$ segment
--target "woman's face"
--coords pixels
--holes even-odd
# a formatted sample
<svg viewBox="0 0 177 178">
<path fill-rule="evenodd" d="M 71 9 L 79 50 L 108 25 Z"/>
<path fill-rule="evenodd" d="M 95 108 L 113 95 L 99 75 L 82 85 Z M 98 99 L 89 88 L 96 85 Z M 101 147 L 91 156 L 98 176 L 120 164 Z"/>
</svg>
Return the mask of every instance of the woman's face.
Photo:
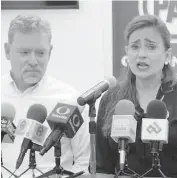
<svg viewBox="0 0 177 178">
<path fill-rule="evenodd" d="M 130 35 L 128 45 L 126 48 L 126 51 L 128 59 L 128 63 L 131 70 L 134 75 L 139 78 L 144 78 L 142 79 L 153 77 L 157 75 L 162 75 L 162 71 L 164 64 L 166 61 L 168 62 L 170 58 L 171 52 L 170 50 L 166 51 L 164 45 L 163 40 L 160 34 L 155 27 L 147 27 L 145 28 L 139 29 L 135 31 Z"/>
</svg>

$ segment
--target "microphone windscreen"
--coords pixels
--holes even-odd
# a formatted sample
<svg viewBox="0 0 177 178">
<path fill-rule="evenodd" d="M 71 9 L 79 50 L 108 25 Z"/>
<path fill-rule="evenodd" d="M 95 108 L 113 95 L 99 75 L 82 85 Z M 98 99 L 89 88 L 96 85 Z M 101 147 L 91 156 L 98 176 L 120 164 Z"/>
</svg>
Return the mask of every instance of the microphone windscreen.
<svg viewBox="0 0 177 178">
<path fill-rule="evenodd" d="M 167 110 L 166 105 L 163 101 L 159 100 L 155 99 L 157 100 L 153 100 L 148 104 L 146 114 L 147 112 L 147 116 L 148 118 L 161 119 L 166 119 L 167 115 Z"/>
<path fill-rule="evenodd" d="M 135 107 L 133 103 L 129 100 L 123 99 L 124 100 L 120 100 L 117 104 L 115 108 L 115 115 L 134 115 L 135 113 Z"/>
<path fill-rule="evenodd" d="M 45 107 L 43 105 L 39 104 L 34 104 L 31 106 L 30 107 L 27 114 L 27 118 L 29 118 L 33 120 L 37 121 L 41 123 L 45 123 L 44 122 L 47 116 L 47 111 Z"/>
<path fill-rule="evenodd" d="M 4 117 L 9 118 L 12 122 L 14 120 L 16 111 L 15 110 L 14 106 L 12 104 L 8 103 L 2 103 L 1 106 L 1 117 Z"/>
<path fill-rule="evenodd" d="M 117 82 L 116 78 L 113 76 L 105 76 L 104 79 L 108 82 L 109 86 L 109 88 L 112 88 L 116 86 Z"/>
</svg>

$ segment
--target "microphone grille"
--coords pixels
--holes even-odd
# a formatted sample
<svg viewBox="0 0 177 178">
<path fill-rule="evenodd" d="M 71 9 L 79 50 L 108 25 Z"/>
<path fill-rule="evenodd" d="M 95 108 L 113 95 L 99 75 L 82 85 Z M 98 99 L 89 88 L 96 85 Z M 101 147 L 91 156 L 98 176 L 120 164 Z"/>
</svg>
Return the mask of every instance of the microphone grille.
<svg viewBox="0 0 177 178">
<path fill-rule="evenodd" d="M 112 88 L 116 86 L 117 82 L 116 78 L 113 76 L 106 76 L 104 77 L 107 82 L 108 82 L 109 86 L 109 88 Z"/>
<path fill-rule="evenodd" d="M 6 117 L 10 119 L 12 122 L 14 120 L 16 112 L 14 106 L 10 103 L 5 102 L 1 104 L 1 117 Z"/>
<path fill-rule="evenodd" d="M 147 117 L 150 118 L 161 119 L 165 119 L 167 116 L 167 110 L 166 105 L 163 101 L 159 100 L 155 99 L 157 100 L 153 100 L 148 104 L 147 109 Z"/>
<path fill-rule="evenodd" d="M 41 123 L 45 123 L 44 122 L 47 116 L 47 111 L 45 107 L 41 104 L 34 104 L 31 106 L 30 107 L 27 114 L 27 118 L 29 118 L 33 120 L 37 121 Z"/>
<path fill-rule="evenodd" d="M 123 99 L 124 100 L 120 100 L 117 104 L 115 108 L 115 114 L 118 115 L 134 115 L 135 113 L 135 107 L 133 103 L 129 100 Z"/>
</svg>

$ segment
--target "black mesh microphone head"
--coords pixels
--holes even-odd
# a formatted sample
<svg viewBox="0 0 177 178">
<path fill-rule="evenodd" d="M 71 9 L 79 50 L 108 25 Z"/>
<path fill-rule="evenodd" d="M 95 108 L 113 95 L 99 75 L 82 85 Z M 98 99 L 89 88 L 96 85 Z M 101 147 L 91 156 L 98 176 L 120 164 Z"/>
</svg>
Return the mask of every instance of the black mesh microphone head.
<svg viewBox="0 0 177 178">
<path fill-rule="evenodd" d="M 166 105 L 163 101 L 159 100 L 153 100 L 148 104 L 147 109 L 147 116 L 148 118 L 161 119 L 165 119 L 167 116 L 167 110 Z"/>
<path fill-rule="evenodd" d="M 34 104 L 31 106 L 30 107 L 27 114 L 27 118 L 37 121 L 41 123 L 45 123 L 44 122 L 47 116 L 47 111 L 45 107 L 43 105 L 39 104 Z"/>
</svg>

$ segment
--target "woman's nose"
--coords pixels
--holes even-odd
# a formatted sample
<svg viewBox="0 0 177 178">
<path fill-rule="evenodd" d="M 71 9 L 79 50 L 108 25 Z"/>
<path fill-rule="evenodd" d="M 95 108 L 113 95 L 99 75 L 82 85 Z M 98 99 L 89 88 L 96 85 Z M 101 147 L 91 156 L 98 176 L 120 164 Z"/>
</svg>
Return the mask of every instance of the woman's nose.
<svg viewBox="0 0 177 178">
<path fill-rule="evenodd" d="M 141 47 L 139 50 L 138 55 L 139 57 L 144 58 L 147 56 L 147 53 L 145 48 Z"/>
</svg>

